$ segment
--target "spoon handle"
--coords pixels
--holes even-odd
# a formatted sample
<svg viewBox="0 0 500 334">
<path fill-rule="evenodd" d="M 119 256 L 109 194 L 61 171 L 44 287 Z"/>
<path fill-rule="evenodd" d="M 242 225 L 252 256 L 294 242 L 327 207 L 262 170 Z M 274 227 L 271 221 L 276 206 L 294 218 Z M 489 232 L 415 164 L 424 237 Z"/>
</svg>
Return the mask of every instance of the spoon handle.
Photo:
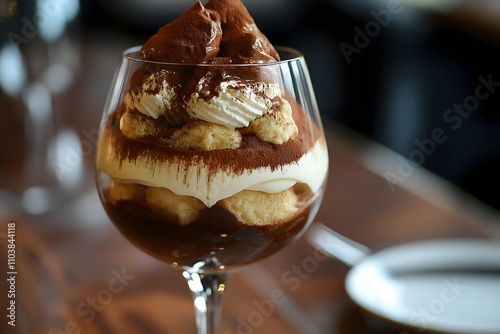
<svg viewBox="0 0 500 334">
<path fill-rule="evenodd" d="M 318 222 L 317 222 L 308 229 L 306 236 L 308 242 L 328 255 L 341 261 L 351 267 L 371 253 L 369 248 L 350 239 L 336 232 L 324 225 Z"/>
</svg>

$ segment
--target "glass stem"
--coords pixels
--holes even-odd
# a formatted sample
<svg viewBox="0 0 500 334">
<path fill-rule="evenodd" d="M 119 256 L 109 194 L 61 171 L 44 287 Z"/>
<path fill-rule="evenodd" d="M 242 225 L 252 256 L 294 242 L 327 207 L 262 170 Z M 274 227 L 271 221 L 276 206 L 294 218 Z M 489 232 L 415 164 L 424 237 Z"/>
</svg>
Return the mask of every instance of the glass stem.
<svg viewBox="0 0 500 334">
<path fill-rule="evenodd" d="M 217 334 L 219 325 L 221 306 L 222 296 L 225 289 L 225 284 L 227 277 L 227 273 L 207 273 L 209 274 L 186 271 L 184 271 L 183 275 L 187 282 L 189 288 L 193 295 L 193 296 L 198 334 Z"/>
</svg>

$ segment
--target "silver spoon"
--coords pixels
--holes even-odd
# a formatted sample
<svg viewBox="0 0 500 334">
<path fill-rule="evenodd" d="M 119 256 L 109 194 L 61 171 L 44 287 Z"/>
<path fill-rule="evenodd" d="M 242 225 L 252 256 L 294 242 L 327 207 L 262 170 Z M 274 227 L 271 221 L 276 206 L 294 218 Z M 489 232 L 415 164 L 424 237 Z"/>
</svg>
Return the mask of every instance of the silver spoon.
<svg viewBox="0 0 500 334">
<path fill-rule="evenodd" d="M 371 250 L 367 247 L 348 238 L 334 231 L 321 223 L 314 223 L 308 230 L 306 237 L 309 242 L 314 246 L 324 252 L 328 255 L 339 260 L 352 267 L 371 253 Z"/>
</svg>

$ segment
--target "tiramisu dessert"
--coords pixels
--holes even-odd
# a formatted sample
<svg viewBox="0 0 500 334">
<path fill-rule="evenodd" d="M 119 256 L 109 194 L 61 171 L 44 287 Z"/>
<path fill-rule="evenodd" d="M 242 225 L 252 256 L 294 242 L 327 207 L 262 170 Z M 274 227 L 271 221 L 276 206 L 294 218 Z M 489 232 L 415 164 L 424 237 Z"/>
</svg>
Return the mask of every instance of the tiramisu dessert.
<svg viewBox="0 0 500 334">
<path fill-rule="evenodd" d="M 286 89 L 280 66 L 286 66 L 277 51 L 259 30 L 240 0 L 210 0 L 204 5 L 198 0 L 180 17 L 161 28 L 135 54 L 125 55 L 137 67 L 127 81 L 129 85 L 115 108 L 109 111 L 102 126 L 97 149 L 98 179 L 101 199 L 108 214 L 115 225 L 132 243 L 153 256 L 177 266 L 214 270 L 225 270 L 251 262 L 274 253 L 296 238 L 316 213 L 328 169 L 328 155 L 322 129 L 297 102 L 301 97 L 293 96 Z"/>
</svg>

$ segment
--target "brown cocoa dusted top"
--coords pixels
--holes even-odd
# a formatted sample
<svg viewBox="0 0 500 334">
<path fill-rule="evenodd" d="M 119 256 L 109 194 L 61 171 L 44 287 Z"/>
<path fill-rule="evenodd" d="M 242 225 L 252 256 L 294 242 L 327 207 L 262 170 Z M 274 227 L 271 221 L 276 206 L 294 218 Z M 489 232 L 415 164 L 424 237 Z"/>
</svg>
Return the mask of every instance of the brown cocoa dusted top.
<svg viewBox="0 0 500 334">
<path fill-rule="evenodd" d="M 222 35 L 219 18 L 216 12 L 207 11 L 200 1 L 197 2 L 175 20 L 164 26 L 144 44 L 140 52 L 141 56 L 146 60 L 176 63 L 199 64 L 204 63 L 216 56 L 219 51 L 219 46 Z"/>
<path fill-rule="evenodd" d="M 205 6 L 198 0 L 186 12 L 176 19 L 163 27 L 144 44 L 140 52 L 141 56 L 146 60 L 176 63 L 194 64 L 215 63 L 229 63 L 238 64 L 275 62 L 279 60 L 279 55 L 265 35 L 261 33 L 250 14 L 240 0 L 209 0 Z"/>
<path fill-rule="evenodd" d="M 240 0 L 210 0 L 206 5 L 207 8 L 217 12 L 220 16 L 222 32 L 223 32 L 220 48 L 219 57 L 226 57 L 232 60 L 233 63 L 261 63 L 274 62 L 279 60 L 279 55 L 265 35 L 261 33 L 250 14 Z"/>
</svg>

